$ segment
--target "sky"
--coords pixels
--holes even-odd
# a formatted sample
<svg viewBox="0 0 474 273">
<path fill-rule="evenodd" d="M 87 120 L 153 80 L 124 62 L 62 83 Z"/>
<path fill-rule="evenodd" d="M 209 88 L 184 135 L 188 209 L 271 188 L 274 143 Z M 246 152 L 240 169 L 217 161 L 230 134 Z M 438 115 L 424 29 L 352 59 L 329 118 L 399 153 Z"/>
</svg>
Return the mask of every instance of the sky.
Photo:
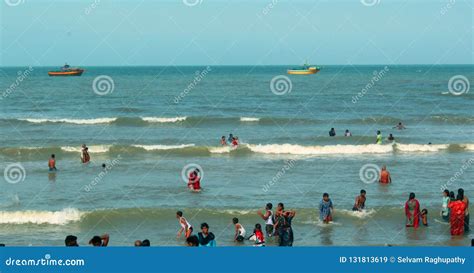
<svg viewBox="0 0 474 273">
<path fill-rule="evenodd" d="M 0 0 L 0 66 L 58 66 L 67 63 L 76 66 L 197 65 L 271 65 L 312 63 L 321 65 L 350 64 L 473 64 L 473 0 L 467 0 L 240 0 L 80 0 Z"/>
</svg>

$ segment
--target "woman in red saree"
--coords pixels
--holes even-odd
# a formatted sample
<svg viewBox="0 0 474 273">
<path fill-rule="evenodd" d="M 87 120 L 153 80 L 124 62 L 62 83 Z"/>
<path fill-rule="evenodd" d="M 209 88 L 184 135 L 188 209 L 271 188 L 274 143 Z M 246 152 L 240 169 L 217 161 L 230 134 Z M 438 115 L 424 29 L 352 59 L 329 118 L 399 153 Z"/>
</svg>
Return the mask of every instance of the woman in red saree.
<svg viewBox="0 0 474 273">
<path fill-rule="evenodd" d="M 463 201 L 463 197 L 459 195 L 458 195 L 456 201 L 452 201 L 448 204 L 448 208 L 450 208 L 450 217 L 451 235 L 463 235 L 464 233 L 464 219 L 465 215 L 466 205 Z"/>
<path fill-rule="evenodd" d="M 411 227 L 418 228 L 419 224 L 420 212 L 420 207 L 419 203 L 417 199 L 415 199 L 415 193 L 410 193 L 408 201 L 405 204 L 406 225 L 406 227 Z"/>
</svg>

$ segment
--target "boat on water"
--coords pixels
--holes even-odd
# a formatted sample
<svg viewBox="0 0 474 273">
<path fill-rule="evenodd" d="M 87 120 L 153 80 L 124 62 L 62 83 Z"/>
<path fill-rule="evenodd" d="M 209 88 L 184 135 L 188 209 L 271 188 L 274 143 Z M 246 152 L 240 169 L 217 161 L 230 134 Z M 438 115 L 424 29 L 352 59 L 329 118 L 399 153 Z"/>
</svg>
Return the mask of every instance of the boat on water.
<svg viewBox="0 0 474 273">
<path fill-rule="evenodd" d="M 290 69 L 288 70 L 287 71 L 288 74 L 297 75 L 306 75 L 315 74 L 319 72 L 321 70 L 320 67 L 313 66 L 307 65 L 309 64 L 304 64 L 302 67 Z"/>
<path fill-rule="evenodd" d="M 84 69 L 76 68 L 72 68 L 67 64 L 66 64 L 58 71 L 49 71 L 48 74 L 50 76 L 81 76 L 84 71 Z"/>
</svg>

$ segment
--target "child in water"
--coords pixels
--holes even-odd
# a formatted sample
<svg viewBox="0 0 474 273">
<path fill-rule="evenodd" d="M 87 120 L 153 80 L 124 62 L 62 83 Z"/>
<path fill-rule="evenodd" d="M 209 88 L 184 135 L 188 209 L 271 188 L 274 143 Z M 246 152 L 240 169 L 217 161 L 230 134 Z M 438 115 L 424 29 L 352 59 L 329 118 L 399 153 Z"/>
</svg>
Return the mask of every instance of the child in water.
<svg viewBox="0 0 474 273">
<path fill-rule="evenodd" d="M 227 146 L 227 144 L 226 137 L 224 136 L 221 137 L 221 142 L 220 142 L 222 146 Z"/>
<path fill-rule="evenodd" d="M 320 215 L 320 219 L 322 222 L 327 224 L 328 223 L 332 221 L 332 215 L 333 205 L 328 193 L 324 193 L 323 196 L 323 198 L 320 203 L 319 207 Z"/>
<path fill-rule="evenodd" d="M 239 144 L 238 137 L 234 137 L 232 140 L 232 145 L 233 147 L 237 147 Z"/>
<path fill-rule="evenodd" d="M 422 223 L 424 226 L 428 226 L 427 216 L 428 212 L 427 209 L 422 209 L 421 213 L 420 214 L 422 222 Z"/>
<path fill-rule="evenodd" d="M 241 242 L 243 242 L 244 241 L 246 232 L 244 228 L 239 222 L 238 218 L 233 218 L 233 220 L 232 220 L 235 227 L 235 230 L 234 241 Z"/>
<path fill-rule="evenodd" d="M 265 246 L 265 241 L 261 226 L 261 225 L 257 223 L 255 226 L 254 233 L 250 236 L 249 240 L 255 241 L 254 246 L 263 247 Z"/>
</svg>

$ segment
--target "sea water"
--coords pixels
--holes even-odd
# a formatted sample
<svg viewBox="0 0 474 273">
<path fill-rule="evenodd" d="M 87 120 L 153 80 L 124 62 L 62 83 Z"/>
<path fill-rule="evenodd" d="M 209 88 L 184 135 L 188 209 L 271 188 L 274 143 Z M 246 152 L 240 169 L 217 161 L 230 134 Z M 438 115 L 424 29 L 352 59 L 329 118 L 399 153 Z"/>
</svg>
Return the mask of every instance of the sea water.
<svg viewBox="0 0 474 273">
<path fill-rule="evenodd" d="M 461 94 L 450 92 L 449 79 L 461 75 L 473 84 L 474 66 L 349 66 L 323 66 L 319 74 L 306 76 L 286 75 L 287 66 L 115 67 L 86 67 L 82 77 L 47 77 L 48 67 L 12 67 L 0 69 L 0 156 L 2 193 L 0 197 L 0 242 L 9 245 L 63 245 L 65 235 L 73 234 L 79 236 L 79 244 L 86 245 L 91 236 L 109 232 L 112 245 L 132 245 L 136 239 L 150 239 L 153 245 L 183 245 L 183 240 L 175 238 L 179 226 L 174 212 L 181 210 L 197 232 L 201 223 L 207 222 L 219 245 L 234 245 L 232 218 L 237 216 L 247 230 L 251 231 L 256 223 L 264 224 L 256 212 L 263 209 L 266 203 L 284 203 L 286 208 L 297 211 L 293 224 L 296 245 L 468 245 L 470 236 L 451 237 L 448 224 L 440 219 L 441 193 L 444 188 L 455 191 L 462 187 L 468 197 L 473 197 L 474 159 L 474 93 L 465 89 Z M 422 208 L 428 208 L 429 227 L 405 229 L 403 206 L 410 192 L 415 192 Z M 324 192 L 329 193 L 335 207 L 333 223 L 327 225 L 319 223 L 317 208 Z M 190 193 L 181 174 L 196 166 L 202 169 L 202 193 Z M 350 210 L 361 188 L 367 191 L 366 213 L 355 213 Z M 392 176 L 393 184 L 381 186 L 373 179 L 381 165 L 386 165 Z M 238 136 L 241 143 L 237 149 L 220 146 L 220 138 L 230 133 Z M 88 144 L 92 160 L 85 166 L 79 161 L 82 143 Z M 58 172 L 48 173 L 47 163 L 52 152 L 56 155 Z M 383 132 L 384 144 L 375 145 L 376 130 Z M 407 130 L 392 129 L 399 122 L 403 122 Z M 328 130 L 336 128 L 336 137 L 328 137 Z M 395 138 L 395 144 L 385 140 L 391 132 Z M 97 81 L 107 79 L 109 84 L 99 87 Z M 350 130 L 352 137 L 343 137 L 346 129 Z"/>
</svg>

